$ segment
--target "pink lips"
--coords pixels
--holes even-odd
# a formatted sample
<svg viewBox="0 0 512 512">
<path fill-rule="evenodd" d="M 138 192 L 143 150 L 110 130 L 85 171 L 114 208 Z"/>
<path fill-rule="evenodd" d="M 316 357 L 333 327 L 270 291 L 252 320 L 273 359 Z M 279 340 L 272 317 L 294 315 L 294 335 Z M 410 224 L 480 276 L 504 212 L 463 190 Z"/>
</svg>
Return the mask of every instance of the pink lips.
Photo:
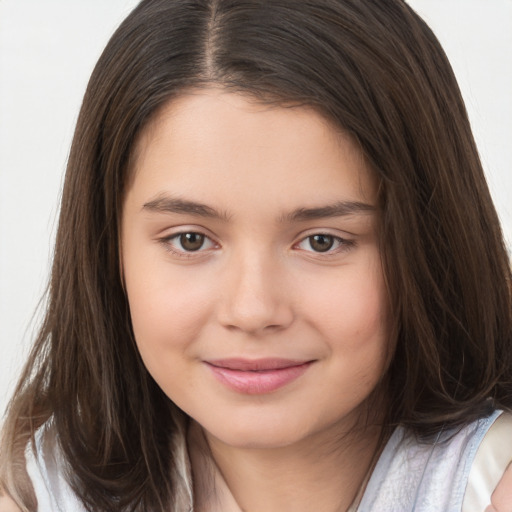
<svg viewBox="0 0 512 512">
<path fill-rule="evenodd" d="M 275 358 L 269 359 L 252 360 L 240 359 L 227 359 L 207 361 L 205 362 L 217 379 L 228 387 L 238 392 L 248 394 L 263 394 L 272 392 L 288 384 L 304 374 L 314 361 L 300 361 Z"/>
</svg>

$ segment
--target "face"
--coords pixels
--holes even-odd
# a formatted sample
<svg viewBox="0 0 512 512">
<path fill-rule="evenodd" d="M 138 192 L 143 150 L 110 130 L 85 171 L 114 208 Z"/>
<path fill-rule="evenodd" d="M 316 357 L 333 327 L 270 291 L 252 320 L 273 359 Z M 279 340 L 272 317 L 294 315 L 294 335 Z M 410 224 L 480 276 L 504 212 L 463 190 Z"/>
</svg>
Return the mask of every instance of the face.
<svg viewBox="0 0 512 512">
<path fill-rule="evenodd" d="M 342 432 L 352 427 L 357 411 L 378 384 L 387 362 L 386 300 L 376 234 L 375 189 L 358 146 L 308 107 L 268 107 L 236 94 L 210 89 L 191 92 L 169 103 L 138 140 L 132 180 L 125 198 L 122 221 L 121 259 L 136 341 L 146 368 L 170 399 L 201 425 L 209 435 L 233 446 L 285 446 L 333 429 Z"/>
</svg>

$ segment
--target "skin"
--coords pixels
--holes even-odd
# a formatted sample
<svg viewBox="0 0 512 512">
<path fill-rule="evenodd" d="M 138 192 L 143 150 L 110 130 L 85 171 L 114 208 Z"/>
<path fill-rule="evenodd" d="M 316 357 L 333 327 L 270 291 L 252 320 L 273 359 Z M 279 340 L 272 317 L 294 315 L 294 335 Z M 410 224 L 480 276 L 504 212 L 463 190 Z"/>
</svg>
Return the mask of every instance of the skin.
<svg viewBox="0 0 512 512">
<path fill-rule="evenodd" d="M 0 512 L 21 512 L 21 510 L 16 504 L 9 496 L 5 495 L 1 496 L 0 494 Z"/>
<path fill-rule="evenodd" d="M 502 478 L 496 488 L 491 497 L 491 504 L 486 508 L 485 512 L 512 512 L 512 463 L 511 461 Z"/>
<path fill-rule="evenodd" d="M 365 426 L 360 414 L 369 395 L 376 389 L 389 361 L 386 295 L 376 235 L 375 185 L 357 145 L 310 108 L 265 107 L 245 97 L 213 88 L 186 94 L 166 106 L 138 141 L 132 181 L 126 193 L 122 221 L 122 266 L 136 341 L 145 365 L 164 392 L 200 426 L 230 491 L 243 510 L 344 510 L 349 505 L 367 473 L 378 444 L 379 428 Z M 233 357 L 251 359 L 275 357 L 312 362 L 299 378 L 272 392 L 251 394 L 235 391 L 216 379 L 206 361 Z M 179 235 L 187 232 L 206 235 L 200 250 L 187 252 Z M 323 253 L 312 244 L 314 235 L 323 235 L 333 246 Z M 318 211 L 343 202 L 343 209 Z M 208 206 L 191 208 L 185 201 Z"/>
</svg>

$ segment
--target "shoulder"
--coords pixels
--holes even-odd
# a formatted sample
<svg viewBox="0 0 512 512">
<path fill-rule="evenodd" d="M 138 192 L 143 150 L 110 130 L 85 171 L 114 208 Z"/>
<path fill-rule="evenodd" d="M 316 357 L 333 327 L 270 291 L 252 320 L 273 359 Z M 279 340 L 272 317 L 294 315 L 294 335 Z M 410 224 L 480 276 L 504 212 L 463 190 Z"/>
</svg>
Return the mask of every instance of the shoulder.
<svg viewBox="0 0 512 512">
<path fill-rule="evenodd" d="M 360 510 L 413 510 L 417 512 L 429 512 L 441 510 L 476 510 L 483 511 L 489 503 L 491 493 L 497 482 L 486 495 L 488 501 L 480 508 L 461 509 L 474 459 L 483 441 L 501 413 L 496 411 L 488 417 L 477 420 L 459 429 L 441 431 L 435 438 L 428 440 L 419 439 L 411 430 L 400 427 L 395 431 L 385 447 L 376 465 L 367 487 Z"/>
</svg>

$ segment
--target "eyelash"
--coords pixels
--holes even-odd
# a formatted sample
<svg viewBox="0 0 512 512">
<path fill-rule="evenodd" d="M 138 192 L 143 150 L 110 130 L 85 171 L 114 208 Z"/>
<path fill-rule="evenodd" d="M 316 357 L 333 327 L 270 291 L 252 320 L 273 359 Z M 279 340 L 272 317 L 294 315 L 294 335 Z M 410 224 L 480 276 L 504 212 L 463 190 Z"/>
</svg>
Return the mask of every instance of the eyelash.
<svg viewBox="0 0 512 512">
<path fill-rule="evenodd" d="M 192 258 L 202 254 L 207 250 L 218 247 L 218 244 L 211 239 L 208 235 L 197 231 L 183 231 L 161 239 L 159 240 L 166 250 L 170 252 L 174 255 L 181 258 Z M 353 248 L 357 243 L 353 240 L 347 239 L 327 233 L 317 232 L 309 235 L 303 238 L 292 247 L 323 257 L 328 257 L 336 255 L 340 253 L 346 252 Z M 197 250 L 186 250 L 180 242 L 181 237 L 189 235 L 195 235 L 203 238 L 201 245 Z M 314 251 L 311 244 L 315 237 L 321 237 L 330 239 L 333 244 L 324 251 Z M 177 240 L 183 248 L 177 249 L 172 243 Z M 310 250 L 299 247 L 307 242 L 312 250 Z M 205 250 L 205 243 L 212 245 Z M 336 246 L 333 250 L 332 245 Z"/>
</svg>

